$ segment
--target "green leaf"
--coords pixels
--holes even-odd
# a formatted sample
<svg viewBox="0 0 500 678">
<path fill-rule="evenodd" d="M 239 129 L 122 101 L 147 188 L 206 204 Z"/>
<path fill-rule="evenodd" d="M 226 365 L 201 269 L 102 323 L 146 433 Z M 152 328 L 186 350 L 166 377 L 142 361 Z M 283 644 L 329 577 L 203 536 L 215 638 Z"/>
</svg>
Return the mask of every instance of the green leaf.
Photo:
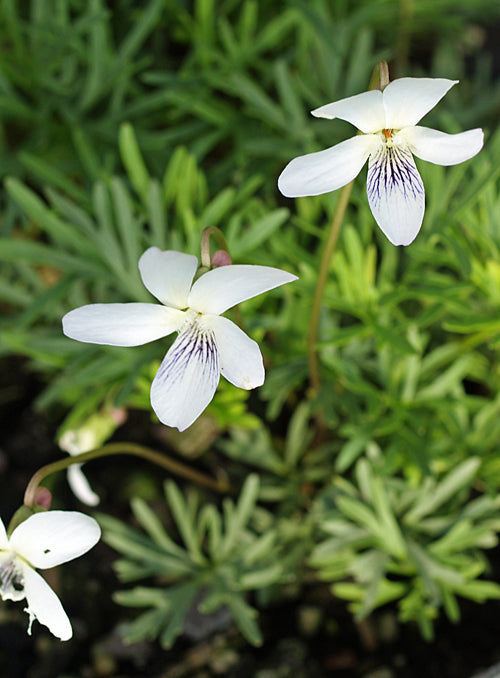
<svg viewBox="0 0 500 678">
<path fill-rule="evenodd" d="M 253 645 L 258 646 L 262 645 L 263 639 L 260 629 L 256 621 L 257 613 L 255 609 L 249 606 L 241 596 L 237 594 L 231 594 L 227 596 L 226 602 L 240 631 L 247 640 Z"/>
<path fill-rule="evenodd" d="M 469 486 L 476 474 L 481 462 L 478 458 L 472 458 L 465 461 L 456 468 L 451 471 L 445 477 L 432 491 L 427 492 L 420 496 L 413 508 L 408 511 L 404 518 L 404 524 L 415 524 L 425 516 L 433 513 L 454 496 L 461 490 Z"/>
<path fill-rule="evenodd" d="M 231 505 L 225 502 L 225 509 L 229 509 L 226 516 L 226 531 L 221 548 L 221 558 L 227 557 L 236 546 L 241 533 L 247 524 L 254 510 L 258 496 L 260 483 L 258 474 L 250 474 L 247 478 L 241 490 L 237 505 L 233 510 Z"/>
<path fill-rule="evenodd" d="M 201 545 L 198 538 L 195 527 L 191 520 L 190 515 L 189 508 L 184 499 L 181 492 L 177 486 L 173 481 L 166 481 L 165 488 L 166 497 L 180 533 L 188 549 L 190 556 L 196 564 L 201 565 L 207 562 L 201 551 Z"/>
<path fill-rule="evenodd" d="M 147 203 L 151 179 L 149 175 L 138 145 L 134 130 L 131 124 L 127 123 L 123 123 L 120 128 L 119 133 L 119 146 L 122 160 L 128 175 L 133 186 L 144 202 Z"/>
</svg>

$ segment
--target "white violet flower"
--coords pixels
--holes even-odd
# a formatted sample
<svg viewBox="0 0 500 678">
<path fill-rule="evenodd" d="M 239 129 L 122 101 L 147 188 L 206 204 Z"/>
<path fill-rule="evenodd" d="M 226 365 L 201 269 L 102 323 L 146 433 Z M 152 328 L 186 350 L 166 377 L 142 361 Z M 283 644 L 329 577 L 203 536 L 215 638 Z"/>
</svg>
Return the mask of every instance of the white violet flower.
<svg viewBox="0 0 500 678">
<path fill-rule="evenodd" d="M 333 191 L 347 184 L 356 177 L 368 159 L 367 193 L 370 208 L 379 227 L 394 245 L 409 245 L 419 232 L 423 219 L 425 204 L 425 193 L 423 183 L 412 156 L 440 165 L 454 165 L 469 159 L 479 152 L 483 144 L 483 132 L 479 128 L 456 134 L 449 134 L 417 125 L 421 118 L 432 109 L 457 81 L 431 78 L 401 78 L 390 82 L 384 90 L 372 90 L 322 106 L 311 112 L 314 116 L 331 119 L 337 118 L 345 120 L 356 126 L 362 133 L 328 149 L 295 158 L 284 169 L 278 180 L 279 191 L 287 197 L 311 196 Z"/>
<path fill-rule="evenodd" d="M 236 387 L 251 389 L 263 384 L 265 375 L 262 356 L 258 345 L 233 323 L 220 315 L 238 303 L 296 279 L 295 275 L 272 267 L 249 265 L 230 265 L 212 269 L 192 283 L 199 264 L 196 256 L 174 251 L 162 251 L 153 246 L 143 254 L 139 261 L 139 269 L 144 285 L 162 304 L 128 303 L 93 304 L 77 308 L 63 317 L 63 331 L 68 337 L 85 342 L 118 346 L 137 346 L 166 336 L 175 331 L 179 333 L 164 359 L 153 381 L 151 389 L 151 404 L 161 422 L 182 431 L 191 425 L 213 398 L 221 374 Z"/>
<path fill-rule="evenodd" d="M 0 518 L 0 594 L 3 600 L 19 601 L 25 598 L 27 602 L 26 610 L 30 617 L 28 631 L 30 635 L 34 618 L 47 627 L 51 633 L 62 640 L 69 640 L 72 636 L 72 627 L 58 597 L 43 578 L 36 572 L 35 568 L 47 569 L 79 557 L 93 547 L 99 539 L 101 532 L 98 523 L 92 518 L 79 512 L 59 511 L 54 510 L 34 514 L 16 527 L 9 538 Z"/>
</svg>

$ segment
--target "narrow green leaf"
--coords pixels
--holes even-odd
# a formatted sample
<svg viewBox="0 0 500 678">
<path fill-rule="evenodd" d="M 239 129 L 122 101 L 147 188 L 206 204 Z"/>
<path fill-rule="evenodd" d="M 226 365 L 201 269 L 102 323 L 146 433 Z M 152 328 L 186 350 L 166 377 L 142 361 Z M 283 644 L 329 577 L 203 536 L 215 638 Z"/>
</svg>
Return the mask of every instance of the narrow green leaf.
<svg viewBox="0 0 500 678">
<path fill-rule="evenodd" d="M 123 123 L 120 128 L 119 133 L 119 145 L 122 161 L 127 171 L 127 173 L 133 186 L 145 204 L 147 203 L 150 183 L 151 179 L 148 172 L 143 158 L 139 148 L 133 127 L 130 123 Z"/>
<path fill-rule="evenodd" d="M 416 523 L 424 517 L 434 512 L 461 490 L 469 486 L 476 474 L 481 462 L 478 458 L 472 458 L 465 461 L 447 474 L 434 490 L 423 495 L 417 502 L 413 508 L 408 511 L 404 518 L 405 524 L 412 524 Z"/>
<path fill-rule="evenodd" d="M 165 489 L 166 497 L 180 533 L 189 551 L 191 557 L 196 564 L 205 564 L 206 558 L 202 555 L 195 528 L 190 519 L 189 514 L 188 507 L 177 485 L 172 481 L 168 481 L 165 485 Z"/>
</svg>

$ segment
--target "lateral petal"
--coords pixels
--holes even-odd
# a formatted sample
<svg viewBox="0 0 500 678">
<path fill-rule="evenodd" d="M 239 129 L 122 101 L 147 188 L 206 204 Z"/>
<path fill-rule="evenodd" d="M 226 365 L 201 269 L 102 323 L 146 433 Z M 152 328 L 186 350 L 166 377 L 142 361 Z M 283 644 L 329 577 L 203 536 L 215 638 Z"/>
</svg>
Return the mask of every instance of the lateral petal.
<svg viewBox="0 0 500 678">
<path fill-rule="evenodd" d="M 402 146 L 394 145 L 391 149 L 382 144 L 379 151 L 370 157 L 367 180 L 367 192 L 370 208 L 377 223 L 389 240 L 395 245 L 409 245 L 419 232 L 423 218 L 425 206 L 425 195 L 424 186 L 410 151 Z"/>
<path fill-rule="evenodd" d="M 418 126 L 406 128 L 401 133 L 414 155 L 423 160 L 437 164 L 449 166 L 463 162 L 475 156 L 482 149 L 484 138 L 483 131 L 478 128 L 455 134 L 449 134 L 429 128 Z"/>
<path fill-rule="evenodd" d="M 271 267 L 254 265 L 229 265 L 213 269 L 202 275 L 194 284 L 189 297 L 189 307 L 199 312 L 218 315 L 237 304 L 248 299 L 259 295 L 272 289 L 298 279 L 295 275 L 283 270 Z"/>
<path fill-rule="evenodd" d="M 99 540 L 101 531 L 97 522 L 91 517 L 79 512 L 50 510 L 42 513 L 36 513 L 16 527 L 10 538 L 10 545 L 12 549 L 34 567 L 42 569 L 50 568 L 78 557 L 90 550 Z"/>
<path fill-rule="evenodd" d="M 401 129 L 405 127 L 416 125 L 424 115 L 430 111 L 458 81 L 439 78 L 411 78 L 407 77 L 394 80 L 383 91 L 383 103 L 385 110 L 386 128 L 393 129 Z"/>
<path fill-rule="evenodd" d="M 371 90 L 324 105 L 310 112 L 313 116 L 331 119 L 338 118 L 349 122 L 357 127 L 361 131 L 366 134 L 373 133 L 382 130 L 385 126 L 385 111 L 382 99 L 382 92 L 378 90 Z"/>
<path fill-rule="evenodd" d="M 199 262 L 195 256 L 171 250 L 163 251 L 156 247 L 150 247 L 141 257 L 138 264 L 141 277 L 146 288 L 160 301 L 164 304 L 180 309 L 186 308 L 187 297 Z"/>
<path fill-rule="evenodd" d="M 158 304 L 138 303 L 111 303 L 109 304 L 91 304 L 73 310 L 66 314 L 62 320 L 64 334 L 70 338 L 87 343 L 92 343 L 116 346 L 138 346 L 168 335 L 179 328 L 183 321 L 185 312 Z"/>
<path fill-rule="evenodd" d="M 22 566 L 23 571 L 25 596 L 27 601 L 27 606 L 26 610 L 30 617 L 28 632 L 31 636 L 31 629 L 32 623 L 35 618 L 49 629 L 52 634 L 61 640 L 69 640 L 72 636 L 72 629 L 70 621 L 66 614 L 58 597 L 44 579 L 34 570 L 26 564 L 24 562 Z"/>
<path fill-rule="evenodd" d="M 236 325 L 226 318 L 214 315 L 206 318 L 214 332 L 220 359 L 221 374 L 230 382 L 240 388 L 248 390 L 261 386 L 264 382 L 265 373 L 261 351 L 257 343 L 249 337 Z"/>
<path fill-rule="evenodd" d="M 175 427 L 182 431 L 189 427 L 205 409 L 214 396 L 220 377 L 219 354 L 217 349 L 214 332 L 209 328 L 203 327 L 203 319 L 194 322 L 181 332 L 167 353 L 153 381 L 151 389 L 151 404 L 160 421 L 168 426 Z"/>
<path fill-rule="evenodd" d="M 325 150 L 297 157 L 292 160 L 283 170 L 278 180 L 278 188 L 285 197 L 298 197 L 318 195 L 336 190 L 347 184 L 358 175 L 378 140 L 376 135 L 368 134 L 353 137 Z"/>
</svg>

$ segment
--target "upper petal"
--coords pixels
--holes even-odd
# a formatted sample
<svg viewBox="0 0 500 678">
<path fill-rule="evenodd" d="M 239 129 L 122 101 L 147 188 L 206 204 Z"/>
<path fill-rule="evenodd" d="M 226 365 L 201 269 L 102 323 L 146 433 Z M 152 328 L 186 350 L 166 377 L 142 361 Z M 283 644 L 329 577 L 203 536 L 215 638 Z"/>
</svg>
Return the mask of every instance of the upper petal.
<svg viewBox="0 0 500 678">
<path fill-rule="evenodd" d="M 162 423 L 172 427 L 177 427 L 180 432 L 190 426 L 212 400 L 220 378 L 219 356 L 213 331 L 203 326 L 203 319 L 196 320 L 180 333 L 165 357 L 153 381 L 151 389 L 151 401 L 153 409 Z"/>
<path fill-rule="evenodd" d="M 228 265 L 211 270 L 199 278 L 194 284 L 189 297 L 189 307 L 199 312 L 219 315 L 240 302 L 297 279 L 295 275 L 283 270 L 271 267 L 252 265 Z"/>
<path fill-rule="evenodd" d="M 158 300 L 167 305 L 182 309 L 186 308 L 188 294 L 199 262 L 195 256 L 175 251 L 162 251 L 156 247 L 150 247 L 141 257 L 138 264 L 140 273 L 145 286 Z"/>
<path fill-rule="evenodd" d="M 359 135 L 342 142 L 328 149 L 295 158 L 284 168 L 278 180 L 278 188 L 285 197 L 297 197 L 318 195 L 336 190 L 352 181 L 360 172 L 378 139 L 375 135 Z"/>
<path fill-rule="evenodd" d="M 261 352 L 257 343 L 249 337 L 238 327 L 225 317 L 215 316 L 206 316 L 206 322 L 209 323 L 214 332 L 220 359 L 221 374 L 229 381 L 237 387 L 248 390 L 255 388 L 263 384 L 265 376 L 265 372 Z"/>
<path fill-rule="evenodd" d="M 456 134 L 449 134 L 429 128 L 417 126 L 404 129 L 401 134 L 408 144 L 412 152 L 421 159 L 440 165 L 452 165 L 460 163 L 473 157 L 482 149 L 484 137 L 483 131 L 479 128 Z"/>
<path fill-rule="evenodd" d="M 372 90 L 346 98 L 327 104 L 316 109 L 311 112 L 313 116 L 331 119 L 338 118 L 345 120 L 356 126 L 359 130 L 366 134 L 382 130 L 385 126 L 385 112 L 382 97 L 382 92 L 378 90 Z"/>
<path fill-rule="evenodd" d="M 64 335 L 82 342 L 120 346 L 137 346 L 157 339 L 166 336 L 177 329 L 182 324 L 185 312 L 157 304 L 139 303 L 114 303 L 110 304 L 92 304 L 81 307 L 67 313 L 62 319 Z"/>
<path fill-rule="evenodd" d="M 385 109 L 386 129 L 399 129 L 409 126 L 416 125 L 423 116 L 432 109 L 457 81 L 437 78 L 406 78 L 395 79 L 383 90 L 383 104 Z"/>
<path fill-rule="evenodd" d="M 31 635 L 31 627 L 32 623 L 35 618 L 49 629 L 51 633 L 63 641 L 68 640 L 72 637 L 72 629 L 71 624 L 56 594 L 42 577 L 30 567 L 23 562 L 24 591 L 27 602 L 27 606 L 26 610 L 30 617 L 28 632 Z"/>
<path fill-rule="evenodd" d="M 383 232 L 394 245 L 409 245 L 417 235 L 422 223 L 425 205 L 425 195 L 423 183 L 409 149 L 399 145 L 388 148 L 383 143 L 378 152 L 371 157 L 369 162 L 367 182 L 367 192 L 370 208 L 377 223 Z"/>
<path fill-rule="evenodd" d="M 34 567 L 42 569 L 50 568 L 73 559 L 85 553 L 96 544 L 100 537 L 101 531 L 97 522 L 91 517 L 79 512 L 53 510 L 34 514 L 15 528 L 10 539 L 10 545 L 12 549 Z"/>
</svg>

